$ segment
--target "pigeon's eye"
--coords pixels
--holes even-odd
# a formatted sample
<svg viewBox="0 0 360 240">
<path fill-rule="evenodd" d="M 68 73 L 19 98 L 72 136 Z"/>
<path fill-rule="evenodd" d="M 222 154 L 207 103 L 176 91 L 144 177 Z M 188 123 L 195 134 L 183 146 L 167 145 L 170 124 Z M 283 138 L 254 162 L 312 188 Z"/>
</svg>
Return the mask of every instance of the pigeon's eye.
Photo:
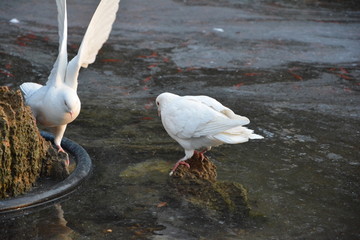
<svg viewBox="0 0 360 240">
<path fill-rule="evenodd" d="M 158 101 L 155 103 L 159 106 L 160 105 Z"/>
</svg>

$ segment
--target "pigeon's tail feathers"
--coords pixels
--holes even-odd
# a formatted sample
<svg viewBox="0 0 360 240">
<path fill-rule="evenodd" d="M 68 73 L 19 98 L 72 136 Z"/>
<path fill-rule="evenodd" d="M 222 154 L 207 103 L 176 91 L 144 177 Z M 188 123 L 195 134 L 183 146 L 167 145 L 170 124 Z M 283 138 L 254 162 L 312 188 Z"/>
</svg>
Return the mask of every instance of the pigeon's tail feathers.
<svg viewBox="0 0 360 240">
<path fill-rule="evenodd" d="M 250 139 L 263 139 L 264 137 L 260 135 L 256 134 L 251 134 L 250 137 Z"/>
<path fill-rule="evenodd" d="M 20 88 L 24 95 L 25 99 L 25 100 L 29 98 L 32 95 L 39 89 L 43 86 L 41 85 L 36 83 L 30 82 L 26 82 L 22 84 L 21 83 Z"/>
<path fill-rule="evenodd" d="M 237 120 L 241 120 L 243 122 L 240 124 L 245 125 L 246 125 L 250 123 L 250 120 L 246 117 L 235 114 L 232 110 L 228 109 L 226 109 L 223 111 L 223 115 L 224 114 L 230 118 L 231 119 Z"/>
<path fill-rule="evenodd" d="M 76 90 L 78 83 L 77 78 L 81 67 L 86 68 L 95 61 L 98 52 L 109 36 L 114 22 L 116 18 L 116 13 L 119 7 L 120 0 L 102 0 L 99 4 L 90 22 L 84 37 L 81 44 L 77 55 L 69 62 L 66 74 L 66 79 L 65 81 L 67 85 Z"/>
<path fill-rule="evenodd" d="M 214 136 L 214 138 L 224 143 L 231 144 L 243 143 L 248 141 L 249 139 L 249 138 L 239 135 L 234 135 L 226 133 L 222 133 Z"/>
<path fill-rule="evenodd" d="M 250 139 L 262 139 L 263 137 L 257 134 L 254 134 L 253 131 L 245 127 L 239 126 L 234 128 L 233 128 L 212 136 L 216 139 L 225 143 L 232 144 L 234 144 L 246 142 Z"/>
</svg>

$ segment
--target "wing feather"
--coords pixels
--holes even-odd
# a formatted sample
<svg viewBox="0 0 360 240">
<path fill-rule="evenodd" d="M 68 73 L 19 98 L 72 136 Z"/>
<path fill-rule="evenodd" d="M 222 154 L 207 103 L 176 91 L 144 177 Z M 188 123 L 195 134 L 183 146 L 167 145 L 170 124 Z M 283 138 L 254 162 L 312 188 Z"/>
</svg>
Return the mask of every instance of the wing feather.
<svg viewBox="0 0 360 240">
<path fill-rule="evenodd" d="M 25 100 L 29 99 L 33 94 L 43 86 L 39 84 L 31 82 L 24 82 L 26 83 L 22 83 L 20 86 L 21 91 L 25 94 L 24 95 Z"/>
<path fill-rule="evenodd" d="M 56 0 L 58 15 L 58 23 L 59 45 L 59 53 L 57 59 L 54 64 L 50 74 L 47 81 L 46 85 L 58 85 L 62 84 L 65 78 L 67 63 L 68 59 L 67 52 L 67 19 L 66 0 Z"/>
<path fill-rule="evenodd" d="M 195 100 L 183 98 L 180 100 L 174 102 L 167 107 L 161 114 L 163 123 L 167 131 L 176 136 L 180 138 L 187 138 L 200 137 L 217 134 L 221 132 L 243 124 L 242 120 L 231 119 L 216 111 L 210 107 L 199 102 Z"/>
<path fill-rule="evenodd" d="M 219 102 L 215 99 L 208 96 L 202 95 L 198 95 L 200 96 L 184 96 L 184 98 L 201 102 L 201 103 L 210 107 L 216 111 L 223 114 L 229 118 L 232 119 L 242 120 L 243 121 L 242 125 L 245 125 L 250 123 L 250 120 L 246 117 L 235 114 L 232 110 L 226 107 Z"/>
<path fill-rule="evenodd" d="M 77 80 L 80 68 L 82 67 L 86 68 L 87 66 L 95 61 L 97 53 L 108 38 L 110 34 L 113 24 L 116 18 L 116 13 L 119 7 L 120 0 L 102 0 L 99 4 L 91 20 L 83 39 L 81 44 L 77 55 L 69 62 L 66 75 L 65 83 L 72 88 L 76 90 L 77 89 L 78 81 Z"/>
</svg>

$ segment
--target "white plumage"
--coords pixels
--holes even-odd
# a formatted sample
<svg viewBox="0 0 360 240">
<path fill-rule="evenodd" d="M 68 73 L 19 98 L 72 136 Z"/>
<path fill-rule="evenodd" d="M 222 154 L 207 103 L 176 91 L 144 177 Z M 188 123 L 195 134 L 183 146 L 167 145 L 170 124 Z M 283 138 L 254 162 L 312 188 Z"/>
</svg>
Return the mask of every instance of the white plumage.
<svg viewBox="0 0 360 240">
<path fill-rule="evenodd" d="M 115 20 L 120 0 L 102 0 L 99 4 L 90 22 L 81 44 L 77 55 L 69 62 L 67 54 L 67 27 L 68 29 L 67 19 L 66 0 L 57 0 L 59 39 L 59 53 L 56 61 L 45 85 L 43 86 L 39 84 L 30 82 L 23 83 L 20 87 L 24 94 L 26 104 L 30 106 L 37 122 L 45 126 L 54 128 L 55 137 L 54 142 L 60 151 L 63 151 L 60 144 L 66 128 L 67 124 L 73 121 L 79 114 L 81 106 L 80 100 L 77 94 L 78 78 L 79 71 L 81 67 L 85 68 L 90 64 L 94 62 L 97 54 L 104 43 L 108 38 L 112 28 L 112 25 Z"/>
<path fill-rule="evenodd" d="M 185 151 L 185 156 L 176 163 L 170 174 L 171 176 L 180 163 L 189 166 L 184 161 L 192 157 L 196 149 L 205 148 L 204 152 L 211 149 L 211 147 L 220 145 L 224 143 L 233 144 L 246 142 L 250 139 L 262 139 L 263 137 L 252 132 L 254 131 L 242 126 L 250 123 L 248 118 L 235 114 L 232 110 L 224 106 L 216 100 L 207 96 L 180 96 L 167 92 L 159 95 L 156 99 L 156 103 L 158 108 L 158 112 L 161 117 L 162 123 L 167 133 L 183 147 Z"/>
</svg>

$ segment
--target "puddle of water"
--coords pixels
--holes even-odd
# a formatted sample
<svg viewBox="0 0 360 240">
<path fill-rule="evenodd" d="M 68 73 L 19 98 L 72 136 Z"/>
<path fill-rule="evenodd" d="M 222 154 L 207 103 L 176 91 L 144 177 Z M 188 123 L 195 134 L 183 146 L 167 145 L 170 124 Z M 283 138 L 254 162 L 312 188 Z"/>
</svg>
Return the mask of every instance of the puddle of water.
<svg viewBox="0 0 360 240">
<path fill-rule="evenodd" d="M 65 135 L 83 146 L 89 153 L 95 165 L 93 175 L 79 190 L 62 202 L 36 212 L 24 212 L 23 215 L 1 220 L 0 234 L 6 239 L 52 239 L 221 239 L 359 239 L 360 160 L 359 97 L 358 35 L 352 30 L 359 27 L 358 13 L 347 8 L 337 11 L 330 7 L 317 10 L 312 7 L 316 2 L 323 5 L 322 1 L 307 1 L 311 6 L 300 6 L 292 2 L 276 3 L 270 1 L 244 2 L 241 9 L 231 8 L 235 1 L 222 1 L 227 10 L 212 1 L 192 6 L 179 2 L 157 0 L 163 15 L 149 3 L 123 1 L 123 10 L 110 39 L 99 54 L 96 62 L 80 73 L 79 95 L 83 106 L 80 116 L 68 126 Z M 165 90 L 181 94 L 205 94 L 216 98 L 237 112 L 251 118 L 250 128 L 265 136 L 264 140 L 235 145 L 223 145 L 207 153 L 217 166 L 219 179 L 240 182 L 247 188 L 254 213 L 264 217 L 241 223 L 227 222 L 199 214 L 180 199 L 169 199 L 166 191 L 168 172 L 175 162 L 183 156 L 183 150 L 165 133 L 153 103 L 156 96 Z M 36 16 L 29 16 L 23 25 L 12 26 L 5 18 L 10 14 L 2 10 L 0 30 L 4 37 L 0 38 L 0 83 L 14 87 L 25 81 L 44 82 L 55 58 L 57 49 L 56 21 L 39 20 Z M 70 52 L 74 55 L 77 41 L 81 38 L 82 21 L 86 24 L 87 18 L 72 22 Z M 6 9 L 22 12 L 27 3 L 18 7 L 9 3 L 0 3 Z M 85 16 L 96 3 L 84 6 L 74 5 Z M 246 6 L 261 6 L 268 11 L 254 13 L 255 8 Z M 208 16 L 216 12 L 217 26 Z M 168 21 L 182 25 L 175 28 L 168 26 Z M 212 32 L 213 27 L 223 28 L 224 32 Z M 39 10 L 50 8 L 50 3 L 44 3 Z M 275 18 L 275 10 L 281 12 Z M 185 12 L 189 18 L 183 19 Z"/>
</svg>

